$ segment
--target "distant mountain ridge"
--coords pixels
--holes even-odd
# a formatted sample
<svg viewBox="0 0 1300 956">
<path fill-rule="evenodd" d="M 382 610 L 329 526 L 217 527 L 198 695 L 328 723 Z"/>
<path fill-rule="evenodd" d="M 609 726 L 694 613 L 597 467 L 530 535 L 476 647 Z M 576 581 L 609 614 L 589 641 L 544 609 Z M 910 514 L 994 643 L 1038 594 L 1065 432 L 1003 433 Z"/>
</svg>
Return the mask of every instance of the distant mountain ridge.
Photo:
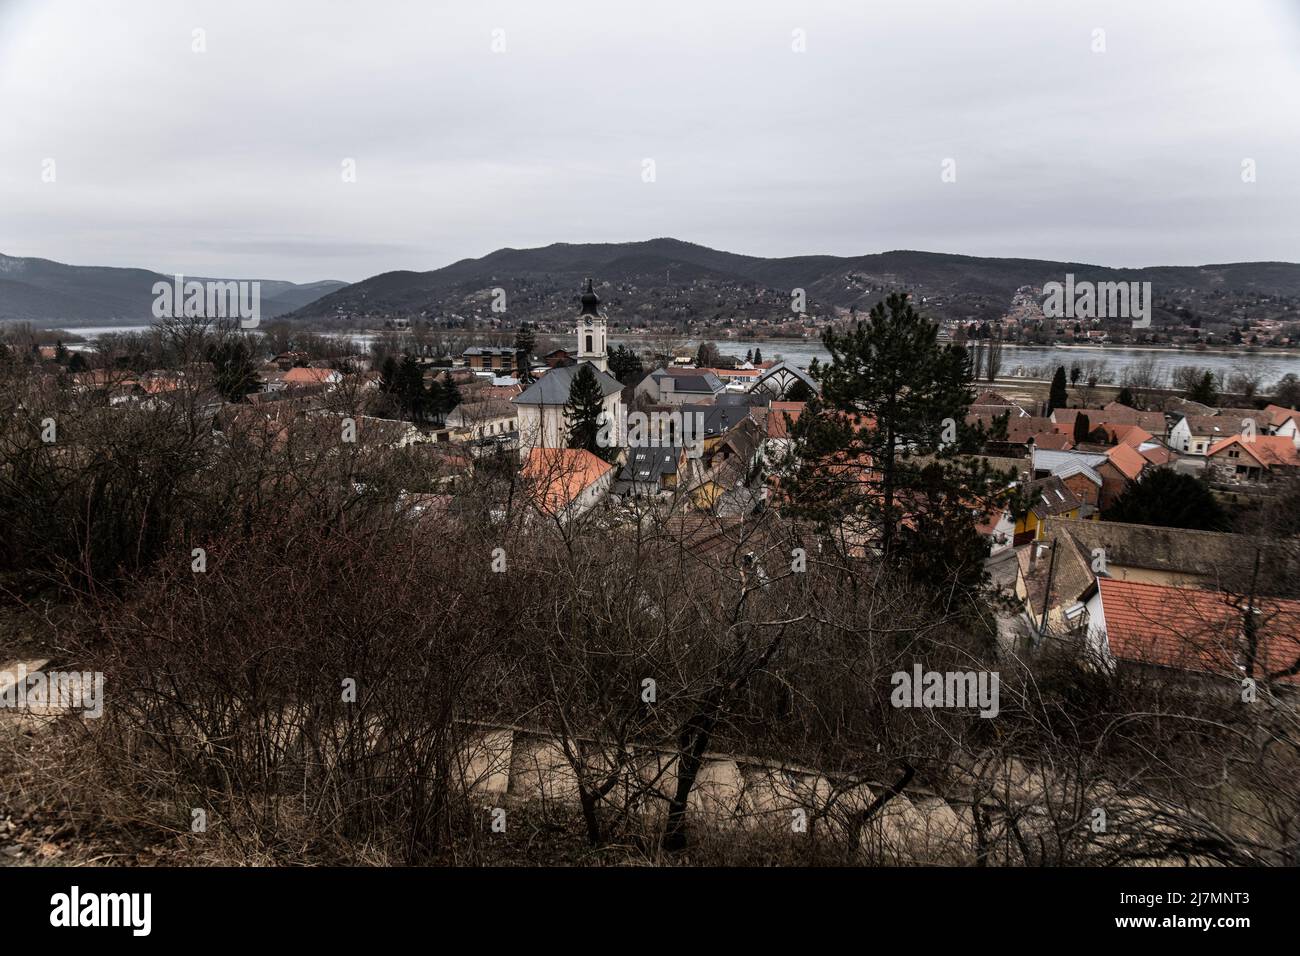
<svg viewBox="0 0 1300 956">
<path fill-rule="evenodd" d="M 995 318 L 1004 311 L 1018 287 L 1064 280 L 1066 274 L 1094 281 L 1151 281 L 1154 295 L 1186 289 L 1193 298 L 1227 290 L 1246 295 L 1300 297 L 1300 264 L 1275 261 L 1194 266 L 1158 266 L 1132 269 L 1023 258 L 992 258 L 903 250 L 857 256 L 816 255 L 770 258 L 735 254 L 669 238 L 626 243 L 557 244 L 531 249 L 503 248 L 476 259 L 464 259 L 428 272 L 398 271 L 379 274 L 325 295 L 295 312 L 293 318 L 312 319 L 429 315 L 474 308 L 494 286 L 506 289 L 512 315 L 536 319 L 566 312 L 575 300 L 582 278 L 592 276 L 607 287 L 601 296 L 617 298 L 632 311 L 645 308 L 647 301 L 694 284 L 700 293 L 685 308 L 696 314 L 709 309 L 709 300 L 753 297 L 765 308 L 787 304 L 793 288 L 805 289 L 809 301 L 827 306 L 868 308 L 889 289 L 905 289 L 931 299 L 931 311 L 956 317 Z"/>
<path fill-rule="evenodd" d="M 45 259 L 0 256 L 0 320 L 25 320 L 47 324 L 55 323 L 92 325 L 116 322 L 142 323 L 152 321 L 153 287 L 157 281 L 173 282 L 173 276 L 142 269 L 69 265 Z M 342 281 L 330 280 L 301 284 L 278 280 L 255 280 L 261 282 L 261 312 L 264 319 L 299 309 L 317 298 L 346 286 Z M 187 280 L 208 281 L 209 277 L 185 276 Z"/>
</svg>

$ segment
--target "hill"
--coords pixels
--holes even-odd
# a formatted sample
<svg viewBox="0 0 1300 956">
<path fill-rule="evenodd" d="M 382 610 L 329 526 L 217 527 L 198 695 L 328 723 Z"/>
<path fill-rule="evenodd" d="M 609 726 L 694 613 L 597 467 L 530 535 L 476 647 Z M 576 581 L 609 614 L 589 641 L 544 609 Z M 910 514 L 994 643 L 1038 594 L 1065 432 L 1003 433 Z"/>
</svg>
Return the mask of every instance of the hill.
<svg viewBox="0 0 1300 956">
<path fill-rule="evenodd" d="M 897 251 L 849 257 L 817 255 L 779 258 L 740 255 L 662 237 L 642 242 L 595 244 L 556 244 L 534 249 L 503 248 L 477 259 L 464 259 L 430 272 L 386 272 L 329 293 L 294 313 L 293 318 L 368 323 L 389 317 L 422 318 L 454 326 L 457 318 L 490 316 L 491 289 L 505 288 L 510 318 L 543 321 L 572 314 L 583 277 L 596 277 L 601 294 L 616 321 L 634 326 L 681 326 L 692 322 L 789 316 L 793 288 L 806 290 L 809 314 L 827 316 L 852 307 L 864 312 L 890 290 L 906 288 L 924 299 L 927 311 L 937 317 L 987 321 L 1005 314 L 1018 288 L 1063 280 L 1066 274 L 1095 281 L 1151 281 L 1158 321 L 1176 310 L 1224 320 L 1261 303 L 1294 320 L 1300 301 L 1300 264 L 1261 262 L 1182 267 L 1160 266 L 1125 270 L 1083 263 L 1014 258 L 988 258 L 915 251 Z"/>
<path fill-rule="evenodd" d="M 39 258 L 23 258 L 0 255 L 0 320 L 26 320 L 45 325 L 56 323 L 85 325 L 146 322 L 152 320 L 153 286 L 158 281 L 171 282 L 173 277 L 142 269 L 84 266 L 76 266 Z M 299 309 L 321 296 L 344 287 L 345 283 L 332 280 L 301 284 L 278 280 L 261 280 L 262 316 L 269 318 Z M 185 277 L 207 282 L 204 277 Z"/>
</svg>

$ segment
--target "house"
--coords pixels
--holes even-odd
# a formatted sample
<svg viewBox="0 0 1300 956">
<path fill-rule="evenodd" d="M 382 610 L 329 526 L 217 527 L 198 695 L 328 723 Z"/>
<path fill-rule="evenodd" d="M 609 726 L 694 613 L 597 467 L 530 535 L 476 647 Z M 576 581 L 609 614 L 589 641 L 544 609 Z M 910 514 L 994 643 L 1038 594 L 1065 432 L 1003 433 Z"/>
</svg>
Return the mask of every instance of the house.
<svg viewBox="0 0 1300 956">
<path fill-rule="evenodd" d="M 614 492 L 621 495 L 650 496 L 675 489 L 687 466 L 687 449 L 683 446 L 646 446 L 627 449 L 626 463 L 619 472 L 614 485 Z"/>
<path fill-rule="evenodd" d="M 1072 433 L 1076 417 L 1081 414 L 1088 416 L 1090 429 L 1095 429 L 1099 426 L 1116 425 L 1139 425 L 1153 435 L 1163 435 L 1166 429 L 1164 413 L 1140 411 L 1113 401 L 1100 409 L 1085 408 L 1081 409 L 1067 408 L 1054 409 L 1050 417 L 1057 431 Z"/>
<path fill-rule="evenodd" d="M 1078 464 L 1094 469 L 1105 460 L 1106 454 L 1100 451 L 1057 450 L 1035 447 L 1032 454 L 1032 476 L 1036 479 L 1046 477 Z"/>
<path fill-rule="evenodd" d="M 480 347 L 476 346 L 466 349 L 462 354 L 462 360 L 467 367 L 476 371 L 481 370 L 505 370 L 514 368 L 516 363 L 516 353 L 513 348 L 505 347 Z"/>
<path fill-rule="evenodd" d="M 333 386 L 342 381 L 343 375 L 336 370 L 327 368 L 300 367 L 291 368 L 283 374 L 282 379 L 283 387 L 291 388 L 316 385 Z"/>
<path fill-rule="evenodd" d="M 1286 408 L 1270 403 L 1264 410 L 1269 416 L 1269 430 L 1271 434 L 1289 437 L 1300 448 L 1300 412 L 1294 409 Z"/>
<path fill-rule="evenodd" d="M 1034 540 L 1041 536 L 1045 522 L 1051 517 L 1079 517 L 1084 504 L 1058 477 L 1051 476 L 1025 483 L 1021 489 L 1025 510 L 1017 516 L 1013 531 L 1015 544 L 1020 545 Z"/>
<path fill-rule="evenodd" d="M 494 398 L 486 398 L 479 401 L 464 401 L 446 416 L 445 424 L 452 429 L 467 429 L 469 439 L 474 440 L 507 435 L 518 431 L 518 408 L 511 401 Z"/>
<path fill-rule="evenodd" d="M 698 403 L 710 403 L 726 389 L 723 383 L 711 370 L 697 369 L 659 368 L 647 375 L 635 388 L 634 396 L 643 397 L 653 403 L 663 405 L 678 405 Z"/>
<path fill-rule="evenodd" d="M 1059 467 L 1054 474 L 1083 504 L 1095 510 L 1099 509 L 1104 481 L 1095 469 L 1079 461 Z"/>
<path fill-rule="evenodd" d="M 751 368 L 723 368 L 700 368 L 699 372 L 711 372 L 726 385 L 734 385 L 747 386 L 763 375 L 762 370 Z"/>
<path fill-rule="evenodd" d="M 535 447 L 528 450 L 522 475 L 529 500 L 542 515 L 565 522 L 577 519 L 594 509 L 609 494 L 616 468 L 585 449 Z"/>
<path fill-rule="evenodd" d="M 1143 444 L 1151 441 L 1154 436 L 1140 425 L 1134 424 L 1106 424 L 1101 427 L 1106 434 L 1109 441 L 1113 444 L 1126 444 L 1138 449 Z"/>
<path fill-rule="evenodd" d="M 1102 510 L 1108 509 L 1128 488 L 1130 484 L 1137 481 L 1149 463 L 1135 448 L 1125 444 L 1118 444 L 1108 450 L 1103 461 L 1097 464 L 1094 470 L 1103 481 L 1098 505 Z"/>
<path fill-rule="evenodd" d="M 1022 417 L 1027 417 L 1029 413 L 1020 405 L 1008 399 L 996 391 L 987 390 L 978 395 L 968 408 L 968 412 L 975 415 L 992 417 L 1005 414 L 1011 419 Z"/>
<path fill-rule="evenodd" d="M 1251 590 L 1260 595 L 1290 594 L 1300 570 L 1296 556 L 1286 548 L 1239 534 L 1151 526 L 1129 523 L 1051 518 L 1043 529 L 1039 539 L 1020 553 L 1016 590 L 1036 628 L 1045 620 L 1066 631 L 1081 624 L 1082 601 L 1096 578 L 1183 588 L 1201 588 L 1213 591 Z"/>
<path fill-rule="evenodd" d="M 1296 665 L 1300 658 L 1300 600 L 1257 598 L 1246 608 L 1233 596 L 1215 592 L 1099 577 L 1085 595 L 1087 646 L 1091 657 L 1109 670 L 1118 667 L 1165 671 L 1170 669 L 1201 678 L 1219 678 L 1225 688 L 1237 694 L 1247 676 L 1261 685 L 1295 688 L 1300 685 Z M 1251 618 L 1252 634 L 1247 638 L 1245 620 Z"/>
<path fill-rule="evenodd" d="M 1252 437 L 1234 435 L 1217 442 L 1208 450 L 1206 469 L 1212 480 L 1232 484 L 1255 483 L 1295 474 L 1300 467 L 1300 451 L 1289 436 L 1258 434 Z"/>
<path fill-rule="evenodd" d="M 548 368 L 554 368 L 575 363 L 575 353 L 568 349 L 560 348 L 547 353 L 542 359 Z"/>
<path fill-rule="evenodd" d="M 1228 418 L 1217 416 L 1183 415 L 1170 429 L 1168 440 L 1169 447 L 1176 451 L 1195 456 L 1205 456 L 1213 444 L 1227 437 L 1241 432 L 1241 424 Z"/>
</svg>

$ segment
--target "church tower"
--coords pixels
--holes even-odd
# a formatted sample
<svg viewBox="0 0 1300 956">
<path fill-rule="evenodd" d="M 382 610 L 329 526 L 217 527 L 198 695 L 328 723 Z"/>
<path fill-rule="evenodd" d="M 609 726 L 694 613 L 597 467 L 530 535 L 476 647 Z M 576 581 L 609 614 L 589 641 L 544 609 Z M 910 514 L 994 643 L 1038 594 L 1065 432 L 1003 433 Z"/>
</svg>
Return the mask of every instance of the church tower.
<svg viewBox="0 0 1300 956">
<path fill-rule="evenodd" d="M 581 299 L 581 309 L 577 325 L 578 345 L 577 362 L 589 361 L 602 371 L 607 371 L 607 336 L 606 321 L 599 311 L 599 298 L 594 292 L 592 279 L 588 278 L 585 290 Z"/>
</svg>

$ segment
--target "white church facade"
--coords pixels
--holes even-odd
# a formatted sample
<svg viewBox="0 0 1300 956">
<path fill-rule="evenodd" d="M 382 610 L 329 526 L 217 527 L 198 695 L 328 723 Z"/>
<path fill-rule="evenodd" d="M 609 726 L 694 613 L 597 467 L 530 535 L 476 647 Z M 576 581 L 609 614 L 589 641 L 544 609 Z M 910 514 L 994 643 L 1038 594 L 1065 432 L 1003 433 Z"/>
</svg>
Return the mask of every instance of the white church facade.
<svg viewBox="0 0 1300 956">
<path fill-rule="evenodd" d="M 576 364 L 549 369 L 522 394 L 512 399 L 518 410 L 519 448 L 524 457 L 532 448 L 562 448 L 568 446 L 569 422 L 566 408 L 573 378 L 584 365 L 592 366 L 603 393 L 602 406 L 608 421 L 622 422 L 622 385 L 608 373 L 607 346 L 607 323 L 599 308 L 599 299 L 594 291 L 592 281 L 588 279 L 577 324 L 578 347 Z"/>
</svg>

